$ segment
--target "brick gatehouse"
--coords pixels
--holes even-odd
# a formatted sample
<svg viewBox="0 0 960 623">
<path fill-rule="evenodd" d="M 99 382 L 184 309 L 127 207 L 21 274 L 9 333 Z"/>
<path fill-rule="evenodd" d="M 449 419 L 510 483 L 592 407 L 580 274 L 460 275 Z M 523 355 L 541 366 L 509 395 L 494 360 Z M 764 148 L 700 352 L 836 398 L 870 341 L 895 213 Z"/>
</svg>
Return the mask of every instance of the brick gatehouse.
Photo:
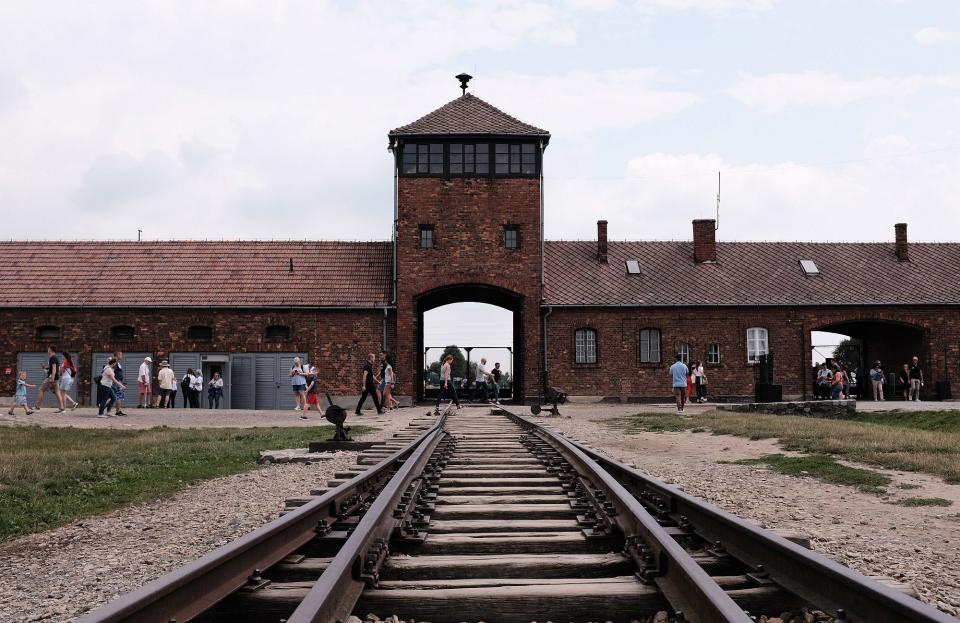
<svg viewBox="0 0 960 623">
<path fill-rule="evenodd" d="M 78 398 L 89 402 L 92 373 L 115 348 L 127 352 L 128 381 L 144 356 L 169 360 L 179 376 L 188 367 L 222 371 L 228 383 L 227 404 L 235 408 L 281 408 L 292 404 L 285 371 L 296 354 L 319 364 L 326 389 L 338 396 L 357 395 L 358 371 L 366 353 L 385 348 L 395 353 L 404 395 L 421 396 L 423 361 L 423 313 L 440 305 L 466 301 L 491 303 L 513 311 L 516 394 L 534 398 L 547 383 L 575 395 L 647 401 L 669 396 L 666 368 L 678 353 L 707 364 L 711 395 L 737 399 L 753 395 L 756 358 L 769 351 L 775 352 L 775 380 L 788 398 L 812 395 L 811 331 L 828 330 L 861 339 L 863 363 L 881 358 L 890 372 L 916 353 L 924 366 L 927 398 L 943 394 L 960 367 L 960 244 L 908 243 L 906 224 L 897 224 L 891 243 L 716 242 L 714 221 L 693 220 L 693 242 L 607 242 L 607 221 L 599 221 L 596 242 L 544 241 L 543 163 L 550 133 L 516 119 L 468 93 L 388 135 L 395 166 L 394 239 L 380 242 L 78 242 L 0 241 L 0 395 L 12 395 L 18 366 L 38 380 L 47 343 L 76 354 L 81 369 Z"/>
</svg>

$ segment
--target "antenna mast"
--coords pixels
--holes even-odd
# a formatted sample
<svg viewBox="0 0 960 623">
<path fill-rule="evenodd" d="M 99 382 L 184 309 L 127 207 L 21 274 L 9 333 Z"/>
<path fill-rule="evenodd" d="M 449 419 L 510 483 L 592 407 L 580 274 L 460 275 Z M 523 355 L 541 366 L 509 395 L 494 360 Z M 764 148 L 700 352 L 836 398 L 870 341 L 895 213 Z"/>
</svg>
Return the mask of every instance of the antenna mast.
<svg viewBox="0 0 960 623">
<path fill-rule="evenodd" d="M 715 227 L 715 231 L 719 229 L 719 225 L 720 195 L 720 176 L 722 172 L 718 171 L 718 190 L 716 198 L 716 212 Z"/>
</svg>

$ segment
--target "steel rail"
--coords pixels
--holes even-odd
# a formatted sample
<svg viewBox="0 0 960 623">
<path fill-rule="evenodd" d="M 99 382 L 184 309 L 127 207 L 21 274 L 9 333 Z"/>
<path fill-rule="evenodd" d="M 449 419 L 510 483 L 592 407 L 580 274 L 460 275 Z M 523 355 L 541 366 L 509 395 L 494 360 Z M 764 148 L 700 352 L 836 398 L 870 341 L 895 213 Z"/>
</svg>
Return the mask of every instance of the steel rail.
<svg viewBox="0 0 960 623">
<path fill-rule="evenodd" d="M 80 618 L 77 623 L 151 623 L 189 620 L 208 609 L 246 584 L 255 570 L 266 569 L 329 529 L 325 521 L 334 518 L 360 492 L 368 492 L 399 463 L 442 429 L 442 418 L 415 440 L 362 473 L 295 510 L 211 552 Z"/>
<path fill-rule="evenodd" d="M 668 511 L 687 518 L 698 534 L 711 541 L 720 541 L 724 549 L 734 557 L 751 566 L 762 565 L 773 581 L 818 608 L 835 611 L 843 609 L 848 620 L 855 623 L 959 623 L 957 619 L 823 556 L 733 515 L 717 507 L 647 475 L 576 441 L 569 442 L 627 487 L 655 494 L 665 500 L 670 506 Z"/>
<path fill-rule="evenodd" d="M 652 578 L 676 610 L 682 611 L 686 620 L 695 623 L 749 623 L 753 620 L 732 599 L 657 521 L 627 489 L 579 447 L 560 434 L 507 411 L 508 416 L 525 429 L 534 433 L 553 448 L 583 476 L 605 490 L 616 510 L 610 518 L 628 537 L 639 536 L 652 550 L 654 560 L 644 565 L 655 572 Z"/>
<path fill-rule="evenodd" d="M 347 620 L 367 583 L 362 576 L 370 571 L 364 568 L 365 559 L 377 564 L 387 555 L 386 545 L 399 520 L 391 516 L 404 492 L 417 478 L 421 478 L 424 468 L 446 433 L 440 428 L 434 427 L 425 441 L 416 448 L 386 486 L 381 490 L 376 499 L 360 520 L 351 535 L 289 618 L 287 623 L 330 623 Z M 441 426 L 445 418 L 445 414 L 441 419 Z"/>
</svg>

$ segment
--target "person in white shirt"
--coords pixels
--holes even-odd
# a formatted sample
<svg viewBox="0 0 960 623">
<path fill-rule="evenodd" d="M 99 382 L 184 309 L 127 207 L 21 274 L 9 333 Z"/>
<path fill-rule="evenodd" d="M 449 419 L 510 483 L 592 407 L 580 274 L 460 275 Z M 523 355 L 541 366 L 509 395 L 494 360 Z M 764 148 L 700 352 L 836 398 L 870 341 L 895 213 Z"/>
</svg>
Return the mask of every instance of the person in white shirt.
<svg viewBox="0 0 960 623">
<path fill-rule="evenodd" d="M 478 401 L 478 396 L 481 401 L 487 401 L 487 382 L 491 375 L 487 372 L 485 367 L 486 363 L 486 358 L 481 358 L 480 362 L 476 365 L 475 376 L 475 385 L 473 393 L 471 397 L 471 401 Z"/>
<path fill-rule="evenodd" d="M 191 394 L 191 406 L 194 408 L 200 408 L 200 399 L 204 385 L 202 373 L 197 369 L 191 379 L 190 386 Z"/>
<path fill-rule="evenodd" d="M 697 397 L 696 402 L 701 403 L 706 402 L 706 390 L 705 375 L 703 365 L 701 361 L 697 361 L 693 367 L 692 373 L 694 377 L 694 379 Z"/>
<path fill-rule="evenodd" d="M 220 409 L 220 402 L 223 396 L 223 392 L 224 382 L 219 372 L 214 372 L 208 384 L 208 408 L 213 409 L 215 408 Z"/>
<path fill-rule="evenodd" d="M 175 373 L 169 366 L 167 360 L 159 362 L 160 370 L 158 373 L 158 382 L 160 389 L 160 398 L 159 407 L 172 407 L 172 396 L 175 395 L 176 385 Z"/>
<path fill-rule="evenodd" d="M 148 356 L 144 360 L 140 365 L 138 373 L 138 387 L 139 393 L 138 408 L 148 408 L 151 403 L 152 386 L 150 365 L 152 362 L 152 358 Z"/>
</svg>

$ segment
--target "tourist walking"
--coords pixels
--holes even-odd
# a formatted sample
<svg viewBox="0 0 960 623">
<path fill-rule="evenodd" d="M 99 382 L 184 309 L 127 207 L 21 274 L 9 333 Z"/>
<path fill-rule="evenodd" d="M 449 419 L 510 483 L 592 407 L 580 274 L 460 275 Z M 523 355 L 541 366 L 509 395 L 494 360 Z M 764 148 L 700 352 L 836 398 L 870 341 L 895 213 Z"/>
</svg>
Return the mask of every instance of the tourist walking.
<svg viewBox="0 0 960 623">
<path fill-rule="evenodd" d="M 831 382 L 831 400 L 838 400 L 844 398 L 845 377 L 845 373 L 840 366 L 836 366 L 833 372 L 833 376 Z"/>
<path fill-rule="evenodd" d="M 499 362 L 495 362 L 494 367 L 491 371 L 491 377 L 493 381 L 493 400 L 494 404 L 500 404 L 499 393 L 500 395 L 500 384 L 502 373 Z"/>
<path fill-rule="evenodd" d="M 378 387 L 376 377 L 374 371 L 374 366 L 376 362 L 376 355 L 369 353 L 362 370 L 361 389 L 360 397 L 355 411 L 355 415 L 360 416 L 362 407 L 368 396 L 372 398 L 378 415 L 383 413 L 382 407 L 378 395 Z"/>
<path fill-rule="evenodd" d="M 59 400 L 62 408 L 57 412 L 62 412 L 67 406 L 67 402 L 72 403 L 69 408 L 74 411 L 80 404 L 69 396 L 69 392 L 76 382 L 78 374 L 76 366 L 68 352 L 64 352 L 63 355 L 64 360 L 62 365 L 61 376 L 58 384 Z"/>
<path fill-rule="evenodd" d="M 294 410 L 298 411 L 305 410 L 306 406 L 306 384 L 305 372 L 300 357 L 295 357 L 291 368 L 288 374 L 291 380 L 291 384 L 295 399 L 295 405 Z"/>
<path fill-rule="evenodd" d="M 910 399 L 919 402 L 921 401 L 920 396 L 921 390 L 924 386 L 924 375 L 917 356 L 913 356 L 909 367 L 910 379 Z"/>
<path fill-rule="evenodd" d="M 384 360 L 385 364 L 383 369 L 382 380 L 383 387 L 382 400 L 381 404 L 385 410 L 390 411 L 396 410 L 400 405 L 399 401 L 393 397 L 393 393 L 396 383 L 395 370 L 392 359 L 388 353 L 384 353 Z"/>
<path fill-rule="evenodd" d="M 438 389 L 435 410 L 439 415 L 439 406 L 445 395 L 450 396 L 452 400 L 452 403 L 456 405 L 458 409 L 461 408 L 458 398 L 456 389 L 451 376 L 452 363 L 454 359 L 452 355 L 447 355 L 441 367 L 440 374 L 440 386 Z"/>
<path fill-rule="evenodd" d="M 187 408 L 191 406 L 192 400 L 191 401 L 192 393 L 191 389 L 193 380 L 194 372 L 192 368 L 188 368 L 180 382 L 180 388 L 182 395 L 183 408 Z"/>
<path fill-rule="evenodd" d="M 11 416 L 15 414 L 15 408 L 19 406 L 23 408 L 26 415 L 30 415 L 35 411 L 28 408 L 27 393 L 27 389 L 37 387 L 33 384 L 27 383 L 28 375 L 26 371 L 20 371 L 17 379 L 13 406 L 12 404 L 7 414 Z"/>
<path fill-rule="evenodd" d="M 703 381 L 704 375 L 704 370 L 701 360 L 694 363 L 693 374 L 696 393 L 698 403 L 702 403 L 706 401 L 705 395 L 705 385 Z"/>
<path fill-rule="evenodd" d="M 160 369 L 158 373 L 158 383 L 160 390 L 160 402 L 157 404 L 162 408 L 172 408 L 174 399 L 176 394 L 176 382 L 174 370 L 170 369 L 167 360 L 162 360 L 159 364 Z"/>
<path fill-rule="evenodd" d="M 221 400 L 223 397 L 224 382 L 219 372 L 214 372 L 208 384 L 208 409 L 219 409 Z"/>
<path fill-rule="evenodd" d="M 306 406 L 303 413 L 299 417 L 302 419 L 308 419 L 306 413 L 312 405 L 320 415 L 324 414 L 320 407 L 319 400 L 319 367 L 313 364 L 310 368 L 310 372 L 304 376 L 307 383 L 306 388 Z"/>
<path fill-rule="evenodd" d="M 195 370 L 193 378 L 191 380 L 191 406 L 194 408 L 201 408 L 201 399 L 204 386 L 204 380 L 200 369 Z"/>
<path fill-rule="evenodd" d="M 471 401 L 475 401 L 479 400 L 485 402 L 487 401 L 487 382 L 489 375 L 485 368 L 487 359 L 481 358 L 480 362 L 476 364 L 475 375 L 475 387 L 470 399 Z"/>
<path fill-rule="evenodd" d="M 152 385 L 150 364 L 152 364 L 152 358 L 148 355 L 139 366 L 138 375 L 138 408 L 149 408 L 151 405 Z"/>
<path fill-rule="evenodd" d="M 111 417 L 109 410 L 116 400 L 116 390 L 125 390 L 125 385 L 115 377 L 115 367 L 118 361 L 112 356 L 103 369 L 97 383 L 97 393 L 98 415 L 99 418 Z"/>
<path fill-rule="evenodd" d="M 873 392 L 873 401 L 884 401 L 884 396 L 883 390 L 884 382 L 884 375 L 881 363 L 878 359 L 869 371 L 869 376 L 871 381 Z"/>
<path fill-rule="evenodd" d="M 56 349 L 52 344 L 47 347 L 48 364 L 42 368 L 46 371 L 46 376 L 44 380 L 40 385 L 35 405 L 33 410 L 40 410 L 44 395 L 48 391 L 58 397 L 57 386 L 60 376 L 60 365 Z M 60 405 L 61 410 L 64 405 Z"/>
<path fill-rule="evenodd" d="M 905 363 L 898 374 L 898 381 L 901 385 L 904 399 L 906 401 L 910 400 L 911 383 L 910 382 L 910 365 Z"/>
<path fill-rule="evenodd" d="M 681 355 L 677 353 L 675 363 L 670 366 L 669 370 L 671 375 L 672 385 L 676 400 L 677 412 L 682 414 L 685 406 L 687 395 L 688 376 L 689 372 L 688 367 L 683 363 Z"/>
<path fill-rule="evenodd" d="M 119 385 L 115 384 L 113 388 L 114 398 L 114 412 L 116 416 L 126 416 L 127 414 L 122 411 L 122 404 L 125 399 L 125 390 L 126 386 L 123 384 L 124 378 L 124 373 L 122 365 L 123 353 L 119 351 L 114 353 L 115 364 L 113 366 L 115 378 L 119 383 Z"/>
</svg>

